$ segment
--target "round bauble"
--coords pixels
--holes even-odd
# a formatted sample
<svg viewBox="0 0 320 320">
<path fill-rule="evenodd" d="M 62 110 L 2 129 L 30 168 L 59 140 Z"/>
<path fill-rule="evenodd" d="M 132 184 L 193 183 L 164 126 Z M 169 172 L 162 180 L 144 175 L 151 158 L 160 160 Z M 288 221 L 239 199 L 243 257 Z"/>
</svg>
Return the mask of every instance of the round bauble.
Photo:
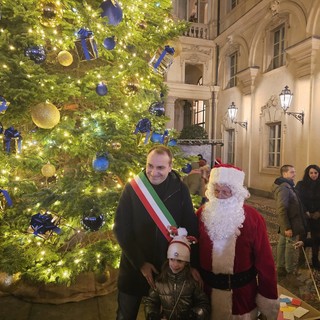
<svg viewBox="0 0 320 320">
<path fill-rule="evenodd" d="M 96 87 L 96 93 L 101 96 L 103 96 L 107 94 L 108 92 L 107 86 L 102 82 L 100 82 Z"/>
<path fill-rule="evenodd" d="M 60 119 L 60 113 L 56 106 L 49 102 L 43 102 L 45 103 L 40 103 L 36 105 L 31 108 L 31 115 L 32 119 L 36 126 L 37 126 L 44 129 L 50 129 L 57 125 L 59 123 Z"/>
<path fill-rule="evenodd" d="M 92 165 L 94 170 L 98 172 L 103 172 L 107 170 L 109 166 L 109 162 L 106 156 L 102 155 L 103 156 L 98 156 L 93 160 Z"/>
<path fill-rule="evenodd" d="M 177 140 L 175 139 L 171 139 L 169 140 L 167 145 L 170 146 L 176 146 L 177 144 Z"/>
<path fill-rule="evenodd" d="M 158 143 L 163 144 L 164 142 L 164 134 L 159 132 L 153 132 L 150 139 L 152 143 L 153 142 L 154 143 Z"/>
<path fill-rule="evenodd" d="M 105 221 L 104 216 L 101 214 L 96 214 L 92 208 L 89 213 L 82 218 L 81 223 L 86 230 L 89 231 L 97 231 L 104 225 Z"/>
<path fill-rule="evenodd" d="M 48 27 L 54 27 L 58 25 L 59 24 L 63 14 L 62 8 L 58 1 L 47 0 L 38 1 L 40 2 L 41 17 L 40 15 L 40 22 L 43 26 Z"/>
<path fill-rule="evenodd" d="M 109 38 L 105 38 L 103 42 L 103 46 L 108 50 L 113 50 L 116 44 L 115 39 L 114 41 L 114 37 L 107 37 Z"/>
<path fill-rule="evenodd" d="M 117 151 L 121 149 L 121 145 L 122 146 L 120 142 L 112 142 L 111 146 L 112 146 L 113 149 Z"/>
<path fill-rule="evenodd" d="M 6 101 L 6 99 L 4 97 L 0 96 L 0 112 L 3 112 L 4 113 L 7 109 L 10 103 L 11 102 Z"/>
<path fill-rule="evenodd" d="M 161 116 L 165 115 L 165 110 L 163 102 L 154 102 L 150 105 L 149 110 L 149 112 L 154 115 L 157 116 Z"/>
<path fill-rule="evenodd" d="M 60 52 L 59 53 L 57 57 L 58 62 L 63 66 L 70 66 L 73 62 L 73 57 L 71 53 L 65 50 Z"/>
<path fill-rule="evenodd" d="M 188 174 L 192 171 L 192 167 L 190 163 L 186 164 L 182 169 L 182 172 Z"/>
<path fill-rule="evenodd" d="M 36 46 L 31 46 L 25 49 L 25 56 L 29 57 L 31 60 L 38 64 L 39 64 L 45 61 L 46 57 L 46 53 L 44 48 L 40 45 L 34 45 Z"/>
<path fill-rule="evenodd" d="M 55 166 L 49 163 L 47 164 L 46 164 L 41 168 L 41 172 L 43 175 L 44 176 L 49 178 L 50 177 L 54 176 L 56 172 Z"/>
</svg>

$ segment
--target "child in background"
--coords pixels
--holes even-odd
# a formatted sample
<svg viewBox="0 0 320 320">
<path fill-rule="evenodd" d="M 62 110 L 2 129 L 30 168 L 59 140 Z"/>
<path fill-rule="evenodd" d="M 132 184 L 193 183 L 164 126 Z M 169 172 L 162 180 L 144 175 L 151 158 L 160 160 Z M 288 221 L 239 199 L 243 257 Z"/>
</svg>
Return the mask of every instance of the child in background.
<svg viewBox="0 0 320 320">
<path fill-rule="evenodd" d="M 208 298 L 191 275 L 190 264 L 190 243 L 196 239 L 192 237 L 187 237 L 187 233 L 185 229 L 179 228 L 178 236 L 175 236 L 168 246 L 167 256 L 168 260 L 164 264 L 160 274 L 157 278 L 155 284 L 155 288 L 151 288 L 148 297 L 144 300 L 146 320 L 161 320 L 159 319 L 173 320 L 184 319 L 205 320 L 209 319 L 210 309 L 210 304 Z"/>
</svg>

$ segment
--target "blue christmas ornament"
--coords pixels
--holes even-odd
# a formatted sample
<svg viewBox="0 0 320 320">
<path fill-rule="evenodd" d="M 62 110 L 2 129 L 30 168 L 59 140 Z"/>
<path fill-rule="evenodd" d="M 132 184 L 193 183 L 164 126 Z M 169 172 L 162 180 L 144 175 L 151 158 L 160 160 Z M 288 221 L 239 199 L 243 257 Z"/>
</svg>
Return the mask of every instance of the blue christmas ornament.
<svg viewBox="0 0 320 320">
<path fill-rule="evenodd" d="M 147 143 L 151 132 L 151 122 L 148 118 L 144 118 L 140 120 L 139 120 L 136 126 L 136 128 L 134 132 L 134 134 L 142 133 L 146 133 L 146 135 L 144 143 L 145 144 Z"/>
<path fill-rule="evenodd" d="M 151 142 L 155 143 L 159 143 L 163 144 L 164 140 L 164 137 L 162 133 L 157 132 L 153 132 L 150 139 L 151 141 Z"/>
<path fill-rule="evenodd" d="M 103 46 L 108 50 L 113 50 L 116 44 L 115 39 L 114 41 L 114 37 L 107 37 L 109 38 L 105 38 L 103 42 Z"/>
<path fill-rule="evenodd" d="M 36 45 L 37 46 L 32 46 L 25 49 L 25 56 L 29 57 L 31 60 L 38 64 L 39 64 L 45 61 L 46 57 L 46 53 L 43 47 L 44 46 L 38 45 L 40 46 Z"/>
<path fill-rule="evenodd" d="M 154 102 L 150 105 L 149 110 L 150 114 L 152 114 L 156 116 L 161 116 L 165 115 L 165 110 L 163 102 L 160 102 L 156 101 L 158 102 Z"/>
<path fill-rule="evenodd" d="M 177 144 L 177 140 L 175 139 L 171 139 L 169 140 L 167 145 L 170 146 L 176 146 Z"/>
<path fill-rule="evenodd" d="M 190 163 L 186 164 L 182 169 L 182 172 L 188 174 L 192 171 L 192 167 Z"/>
<path fill-rule="evenodd" d="M 107 0 L 103 2 L 102 2 L 100 6 L 100 7 L 102 10 L 101 17 L 108 17 L 108 23 L 115 26 L 119 24 L 122 21 L 123 17 L 123 13 L 121 8 L 116 0 Z"/>
<path fill-rule="evenodd" d="M 34 235 L 45 234 L 48 232 L 54 232 L 60 235 L 61 231 L 61 230 L 57 225 L 52 215 L 47 213 L 44 214 L 38 213 L 32 216 L 31 219 L 30 225 L 32 229 L 34 232 L 33 233 Z"/>
<path fill-rule="evenodd" d="M 102 214 L 98 214 L 94 212 L 94 209 L 91 209 L 88 215 L 86 215 L 82 218 L 81 223 L 86 230 L 89 231 L 97 231 L 104 225 L 105 221 L 104 217 Z"/>
<path fill-rule="evenodd" d="M 107 170 L 109 166 L 109 161 L 107 158 L 107 153 L 97 153 L 95 160 L 94 158 L 92 164 L 94 170 L 98 172 L 103 172 Z"/>
<path fill-rule="evenodd" d="M 151 138 L 150 137 L 151 142 L 158 143 L 164 144 L 162 143 L 164 143 L 166 138 L 168 135 L 168 130 L 165 130 L 164 133 L 155 131 L 155 132 L 152 133 Z"/>
<path fill-rule="evenodd" d="M 107 86 L 102 82 L 100 82 L 96 87 L 96 93 L 101 96 L 103 96 L 107 94 L 108 92 Z"/>
<path fill-rule="evenodd" d="M 0 112 L 3 112 L 4 113 L 7 109 L 10 103 L 11 102 L 6 101 L 6 99 L 4 97 L 0 96 Z"/>
<path fill-rule="evenodd" d="M 167 45 L 166 45 L 164 49 L 159 48 L 158 50 L 149 63 L 150 66 L 152 66 L 155 72 L 160 74 L 163 75 L 166 73 L 173 62 L 174 58 L 174 52 L 175 52 L 174 48 Z"/>
</svg>

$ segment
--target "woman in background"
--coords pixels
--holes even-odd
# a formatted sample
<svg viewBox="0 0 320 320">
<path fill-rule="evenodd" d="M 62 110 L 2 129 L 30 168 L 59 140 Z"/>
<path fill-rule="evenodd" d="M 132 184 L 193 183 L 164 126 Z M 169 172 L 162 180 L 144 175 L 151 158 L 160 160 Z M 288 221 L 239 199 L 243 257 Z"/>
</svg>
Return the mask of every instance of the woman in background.
<svg viewBox="0 0 320 320">
<path fill-rule="evenodd" d="M 320 269 L 319 253 L 320 241 L 320 175 L 320 167 L 314 164 L 312 164 L 305 169 L 303 179 L 297 183 L 296 188 L 298 192 L 308 218 L 309 225 L 311 234 L 312 246 L 312 264 L 315 269 Z"/>
</svg>

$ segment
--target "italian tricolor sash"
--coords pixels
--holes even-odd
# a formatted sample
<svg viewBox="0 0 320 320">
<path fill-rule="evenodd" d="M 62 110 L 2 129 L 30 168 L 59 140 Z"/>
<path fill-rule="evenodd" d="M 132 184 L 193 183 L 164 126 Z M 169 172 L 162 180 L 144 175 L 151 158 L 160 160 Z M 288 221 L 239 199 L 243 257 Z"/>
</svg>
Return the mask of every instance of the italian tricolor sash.
<svg viewBox="0 0 320 320">
<path fill-rule="evenodd" d="M 168 241 L 172 240 L 168 231 L 168 227 L 173 226 L 177 226 L 174 219 L 148 180 L 143 172 L 140 172 L 130 183 L 137 195 L 149 214 L 163 234 Z"/>
</svg>

